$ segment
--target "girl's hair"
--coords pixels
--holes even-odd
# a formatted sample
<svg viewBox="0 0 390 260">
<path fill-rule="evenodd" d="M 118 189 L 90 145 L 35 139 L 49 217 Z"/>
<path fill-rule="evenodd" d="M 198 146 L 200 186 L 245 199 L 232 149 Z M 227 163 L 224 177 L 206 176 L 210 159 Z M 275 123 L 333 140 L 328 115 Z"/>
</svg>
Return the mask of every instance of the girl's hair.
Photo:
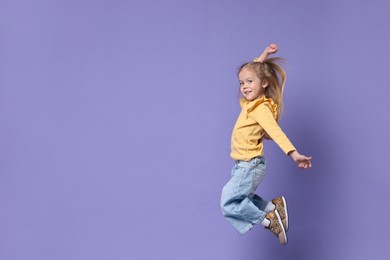
<svg viewBox="0 0 390 260">
<path fill-rule="evenodd" d="M 280 119 L 283 109 L 283 99 L 282 101 L 283 92 L 286 80 L 286 75 L 285 70 L 279 65 L 285 61 L 281 58 L 275 57 L 273 58 L 269 58 L 262 62 L 249 62 L 241 65 L 238 71 L 238 75 L 243 69 L 249 69 L 255 72 L 257 76 L 260 80 L 262 84 L 266 82 L 269 84 L 264 90 L 264 94 L 266 98 L 271 98 L 277 105 L 277 111 L 276 122 Z"/>
</svg>

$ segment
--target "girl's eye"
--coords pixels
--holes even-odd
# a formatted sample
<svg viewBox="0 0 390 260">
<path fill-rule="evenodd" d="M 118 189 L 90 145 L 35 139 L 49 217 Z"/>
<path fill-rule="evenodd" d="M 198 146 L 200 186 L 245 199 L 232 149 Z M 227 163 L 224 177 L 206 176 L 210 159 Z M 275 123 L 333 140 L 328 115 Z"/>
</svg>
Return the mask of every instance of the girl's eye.
<svg viewBox="0 0 390 260">
<path fill-rule="evenodd" d="M 239 82 L 239 84 L 241 87 L 244 83 L 243 82 Z"/>
<path fill-rule="evenodd" d="M 254 81 L 252 80 L 248 80 L 248 83 L 252 83 Z"/>
</svg>

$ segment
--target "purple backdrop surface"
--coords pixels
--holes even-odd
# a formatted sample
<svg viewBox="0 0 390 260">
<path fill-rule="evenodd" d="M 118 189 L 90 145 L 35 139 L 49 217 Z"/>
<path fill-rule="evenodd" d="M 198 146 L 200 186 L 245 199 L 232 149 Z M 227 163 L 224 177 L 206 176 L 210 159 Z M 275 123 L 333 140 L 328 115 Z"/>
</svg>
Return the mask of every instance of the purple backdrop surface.
<svg viewBox="0 0 390 260">
<path fill-rule="evenodd" d="M 0 7 L 0 259 L 14 260 L 153 259 L 298 259 L 302 260 L 355 259 L 385 259 L 389 254 L 387 233 L 390 229 L 387 217 L 390 213 L 388 184 L 390 180 L 386 154 L 390 145 L 388 63 L 390 59 L 390 36 L 388 32 L 390 4 L 386 1 L 232 1 L 171 1 L 2 0 Z M 233 163 L 229 156 L 231 130 L 239 112 L 236 71 L 239 64 L 253 58 L 271 41 L 280 44 L 280 55 L 288 60 L 287 70 L 288 78 L 285 94 L 286 111 L 280 125 L 303 154 L 312 155 L 314 167 L 308 171 L 299 171 L 274 143 L 266 143 L 267 175 L 258 192 L 269 198 L 283 194 L 289 199 L 291 222 L 288 247 L 281 247 L 273 236 L 258 226 L 240 238 L 223 218 L 219 206 L 220 190 L 227 180 Z"/>
</svg>

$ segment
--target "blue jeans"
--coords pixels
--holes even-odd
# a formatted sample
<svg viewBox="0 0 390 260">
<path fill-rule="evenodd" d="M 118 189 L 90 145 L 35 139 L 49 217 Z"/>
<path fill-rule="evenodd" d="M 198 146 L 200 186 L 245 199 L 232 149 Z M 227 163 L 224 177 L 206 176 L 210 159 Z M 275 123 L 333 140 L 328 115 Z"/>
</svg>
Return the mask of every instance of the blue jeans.
<svg viewBox="0 0 390 260">
<path fill-rule="evenodd" d="M 269 202 L 254 193 L 264 177 L 266 166 L 266 161 L 264 157 L 256 157 L 248 161 L 237 161 L 232 170 L 231 178 L 223 188 L 221 198 L 221 207 L 224 216 L 233 227 L 241 234 L 243 234 L 252 228 L 256 224 L 260 223 L 264 218 L 266 214 L 264 211 L 268 203 Z"/>
</svg>

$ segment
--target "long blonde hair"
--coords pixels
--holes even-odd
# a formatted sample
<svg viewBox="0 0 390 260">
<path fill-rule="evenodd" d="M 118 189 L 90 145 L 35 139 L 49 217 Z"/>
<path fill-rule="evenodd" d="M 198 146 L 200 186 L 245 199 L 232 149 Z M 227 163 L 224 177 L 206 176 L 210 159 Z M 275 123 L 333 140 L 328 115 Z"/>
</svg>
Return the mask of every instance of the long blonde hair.
<svg viewBox="0 0 390 260">
<path fill-rule="evenodd" d="M 271 98 L 277 105 L 277 111 L 276 122 L 280 119 L 283 109 L 283 93 L 286 80 L 286 75 L 285 71 L 280 64 L 284 62 L 284 59 L 277 57 L 269 58 L 262 62 L 249 62 L 241 65 L 238 71 L 238 75 L 243 69 L 250 69 L 255 72 L 257 76 L 260 80 L 262 85 L 267 81 L 268 85 L 263 92 L 266 98 Z"/>
</svg>

